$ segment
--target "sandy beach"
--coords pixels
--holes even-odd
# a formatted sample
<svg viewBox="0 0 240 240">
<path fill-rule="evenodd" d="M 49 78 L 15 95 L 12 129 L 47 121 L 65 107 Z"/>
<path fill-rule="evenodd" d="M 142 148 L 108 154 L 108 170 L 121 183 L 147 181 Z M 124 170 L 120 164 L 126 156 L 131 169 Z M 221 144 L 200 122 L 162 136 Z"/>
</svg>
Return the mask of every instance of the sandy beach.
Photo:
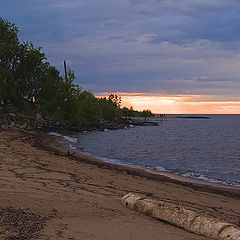
<svg viewBox="0 0 240 240">
<path fill-rule="evenodd" d="M 92 240 L 133 239 L 144 240 L 148 239 L 191 240 L 200 240 L 208 238 L 187 232 L 176 227 L 130 210 L 121 205 L 120 199 L 125 194 L 130 192 L 156 199 L 178 204 L 203 215 L 212 217 L 232 223 L 240 225 L 240 190 L 228 189 L 180 181 L 160 175 L 148 173 L 143 170 L 134 169 L 105 163 L 76 154 L 67 154 L 67 149 L 60 148 L 58 142 L 54 136 L 22 130 L 0 130 L 0 239 L 50 239 L 67 239 L 72 240 L 87 239 Z M 8 209 L 18 210 L 30 213 L 37 219 L 44 219 L 42 227 L 24 238 L 24 230 L 19 226 L 19 232 L 10 227 L 15 223 L 7 225 Z"/>
</svg>

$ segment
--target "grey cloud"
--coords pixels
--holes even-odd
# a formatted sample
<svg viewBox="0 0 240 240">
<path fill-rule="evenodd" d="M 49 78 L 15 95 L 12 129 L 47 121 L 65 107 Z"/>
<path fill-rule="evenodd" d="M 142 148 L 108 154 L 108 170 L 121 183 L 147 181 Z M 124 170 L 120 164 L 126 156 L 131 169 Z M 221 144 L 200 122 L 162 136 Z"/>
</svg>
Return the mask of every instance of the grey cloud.
<svg viewBox="0 0 240 240">
<path fill-rule="evenodd" d="M 22 40 L 32 40 L 36 46 L 42 46 L 51 63 L 62 69 L 62 61 L 66 58 L 70 67 L 74 69 L 79 78 L 77 81 L 87 88 L 92 87 L 94 92 L 103 91 L 136 91 L 140 92 L 163 91 L 171 93 L 179 93 L 187 91 L 207 94 L 212 91 L 219 94 L 229 92 L 236 92 L 239 86 L 239 78 L 240 72 L 239 68 L 240 32 L 238 24 L 240 16 L 240 6 L 238 1 L 234 0 L 148 0 L 94 0 L 90 1 L 80 0 L 76 1 L 50 0 L 37 1 L 27 0 L 13 0 L 0 3 L 1 16 L 16 23 L 20 28 L 20 36 Z"/>
</svg>

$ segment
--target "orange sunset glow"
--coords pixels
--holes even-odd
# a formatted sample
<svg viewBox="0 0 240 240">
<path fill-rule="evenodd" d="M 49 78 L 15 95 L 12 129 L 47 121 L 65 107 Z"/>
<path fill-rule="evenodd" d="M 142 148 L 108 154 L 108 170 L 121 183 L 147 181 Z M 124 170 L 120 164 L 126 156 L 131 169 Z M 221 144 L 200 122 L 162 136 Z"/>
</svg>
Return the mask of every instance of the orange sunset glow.
<svg viewBox="0 0 240 240">
<path fill-rule="evenodd" d="M 150 109 L 154 113 L 177 114 L 240 114 L 240 101 L 211 100 L 211 97 L 207 96 L 197 95 L 185 95 L 169 96 L 150 94 L 149 95 L 142 93 L 122 93 L 118 92 L 113 94 L 115 94 L 121 97 L 122 101 L 122 107 L 128 107 L 128 109 L 131 105 L 134 109 L 139 110 Z M 99 97 L 108 96 L 110 93 L 103 93 L 98 95 Z"/>
</svg>

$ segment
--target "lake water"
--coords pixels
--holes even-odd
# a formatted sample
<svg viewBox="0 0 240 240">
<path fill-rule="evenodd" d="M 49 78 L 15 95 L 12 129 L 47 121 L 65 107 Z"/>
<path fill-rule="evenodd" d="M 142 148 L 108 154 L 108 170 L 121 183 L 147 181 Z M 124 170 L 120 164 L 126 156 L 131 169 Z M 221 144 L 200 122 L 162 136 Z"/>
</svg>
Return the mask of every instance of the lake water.
<svg viewBox="0 0 240 240">
<path fill-rule="evenodd" d="M 210 117 L 210 119 L 167 118 L 162 120 L 160 119 L 153 121 L 159 121 L 159 126 L 141 126 L 118 130 L 107 130 L 103 132 L 96 131 L 83 133 L 76 135 L 68 136 L 65 142 L 74 150 L 102 159 L 104 161 L 148 169 L 159 172 L 165 172 L 184 177 L 201 180 L 212 183 L 222 184 L 234 187 L 240 187 L 240 115 L 204 115 Z"/>
</svg>

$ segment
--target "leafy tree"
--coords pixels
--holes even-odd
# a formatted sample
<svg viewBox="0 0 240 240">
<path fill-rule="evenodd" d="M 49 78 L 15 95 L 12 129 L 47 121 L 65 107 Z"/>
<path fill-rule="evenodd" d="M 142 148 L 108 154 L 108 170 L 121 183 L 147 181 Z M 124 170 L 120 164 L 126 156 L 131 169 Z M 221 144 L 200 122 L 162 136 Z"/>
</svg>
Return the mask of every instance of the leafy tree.
<svg viewBox="0 0 240 240">
<path fill-rule="evenodd" d="M 147 117 L 150 117 L 154 115 L 152 114 L 151 110 L 147 109 L 149 110 L 143 110 L 141 114 L 141 116 L 145 118 L 145 121 Z"/>
<path fill-rule="evenodd" d="M 121 118 L 122 114 L 120 107 L 121 102 L 121 98 L 120 98 L 116 95 L 110 94 L 108 98 L 103 98 L 99 99 L 99 101 L 101 106 L 102 112 L 102 119 L 109 121 L 117 121 Z"/>
<path fill-rule="evenodd" d="M 130 109 L 129 109 L 125 107 L 122 110 L 122 115 L 128 117 L 144 117 L 146 120 L 146 117 L 150 117 L 155 115 L 153 114 L 152 114 L 151 110 L 147 109 L 149 110 L 143 110 L 142 112 L 140 111 L 134 110 L 132 106 L 131 105 Z"/>
<path fill-rule="evenodd" d="M 3 105 L 6 106 L 8 99 L 9 90 L 11 89 L 10 87 L 14 81 L 13 77 L 13 73 L 16 63 L 17 65 L 18 60 L 15 53 L 18 51 L 18 47 L 19 43 L 17 35 L 18 31 L 17 27 L 13 24 L 7 21 L 0 18 L 0 100 Z"/>
<path fill-rule="evenodd" d="M 42 70 L 45 64 L 44 61 L 46 59 L 44 53 L 42 53 L 40 48 L 34 48 L 32 42 L 20 43 L 17 36 L 18 32 L 17 27 L 13 24 L 7 21 L 0 18 L 0 96 L 2 104 L 6 107 L 7 104 L 11 103 L 16 107 L 20 109 L 24 107 L 26 102 L 33 102 L 33 98 L 37 93 L 37 83 L 41 77 L 43 71 Z"/>
<path fill-rule="evenodd" d="M 85 91 L 81 93 L 79 97 L 80 97 L 79 102 L 79 106 L 82 112 L 83 120 L 84 123 L 88 123 L 86 122 L 92 123 L 96 123 L 102 120 L 103 116 L 101 107 L 99 101 L 93 94 L 93 93 L 86 91 Z"/>
<path fill-rule="evenodd" d="M 121 101 L 121 97 L 118 97 L 118 96 L 114 94 L 110 94 L 108 97 L 109 102 L 110 101 L 119 108 L 120 108 L 122 100 Z"/>
</svg>

